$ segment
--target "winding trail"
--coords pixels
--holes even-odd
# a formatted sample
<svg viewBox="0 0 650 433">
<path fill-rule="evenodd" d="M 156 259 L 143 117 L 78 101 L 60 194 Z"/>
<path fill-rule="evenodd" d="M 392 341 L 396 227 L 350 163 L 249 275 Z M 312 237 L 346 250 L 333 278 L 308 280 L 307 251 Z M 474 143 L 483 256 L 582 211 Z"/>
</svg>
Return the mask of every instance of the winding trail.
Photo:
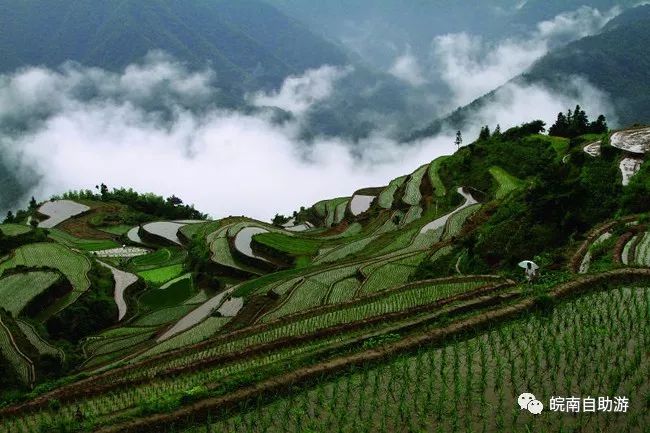
<svg viewBox="0 0 650 433">
<path fill-rule="evenodd" d="M 137 282 L 138 278 L 136 275 L 122 271 L 103 262 L 99 261 L 101 265 L 111 270 L 112 273 L 115 280 L 115 287 L 114 298 L 118 309 L 119 315 L 118 320 L 121 321 L 125 316 L 127 312 L 127 305 L 124 298 L 124 293 L 128 287 Z"/>
<path fill-rule="evenodd" d="M 423 234 L 430 231 L 439 229 L 444 227 L 448 220 L 455 214 L 468 207 L 478 203 L 478 201 L 470 194 L 465 192 L 463 187 L 458 187 L 457 192 L 465 198 L 465 203 L 451 212 L 431 222 L 426 225 L 421 229 L 420 234 Z"/>
</svg>

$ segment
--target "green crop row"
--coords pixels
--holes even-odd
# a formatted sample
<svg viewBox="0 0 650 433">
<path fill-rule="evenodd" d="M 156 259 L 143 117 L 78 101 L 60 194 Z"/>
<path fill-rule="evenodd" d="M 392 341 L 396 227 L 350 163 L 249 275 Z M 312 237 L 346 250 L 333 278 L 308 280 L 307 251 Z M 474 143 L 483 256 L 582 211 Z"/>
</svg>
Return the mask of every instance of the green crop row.
<svg viewBox="0 0 650 433">
<path fill-rule="evenodd" d="M 47 267 L 56 269 L 63 273 L 73 286 L 74 291 L 67 301 L 67 306 L 71 303 L 90 287 L 90 282 L 87 275 L 91 268 L 91 264 L 88 258 L 82 255 L 72 251 L 64 246 L 52 243 L 39 243 L 26 245 L 16 249 L 11 259 L 0 264 L 0 275 L 7 269 L 13 268 L 17 266 L 36 267 Z"/>
<path fill-rule="evenodd" d="M 343 433 L 372 432 L 386 433 L 399 431 L 470 432 L 489 431 L 499 433 L 525 431 L 642 431 L 650 422 L 650 414 L 647 410 L 647 376 L 650 360 L 645 353 L 650 341 L 650 290 L 622 289 L 588 296 L 559 306 L 548 316 L 531 315 L 517 321 L 505 323 L 479 335 L 440 347 L 424 348 L 416 353 L 399 357 L 379 365 L 373 364 L 332 380 L 322 380 L 286 397 L 249 402 L 245 409 L 206 427 L 204 422 L 185 433 L 232 431 L 299 433 L 318 430 L 326 425 L 329 430 Z M 548 402 L 552 396 L 576 397 L 627 396 L 630 405 L 624 415 L 613 411 L 571 416 L 549 412 Z M 531 392 L 544 403 L 544 413 L 536 416 L 520 409 L 516 398 L 523 390 Z"/>
<path fill-rule="evenodd" d="M 407 183 L 403 199 L 404 203 L 414 206 L 418 205 L 422 197 L 420 191 L 420 187 L 422 183 L 423 178 L 427 171 L 428 166 L 424 165 L 416 170 L 410 177 Z"/>
<path fill-rule="evenodd" d="M 52 272 L 38 271 L 11 275 L 0 279 L 0 307 L 8 311 L 16 318 L 23 309 L 31 300 L 42 293 L 56 282 L 59 278 L 59 274 Z"/>
</svg>

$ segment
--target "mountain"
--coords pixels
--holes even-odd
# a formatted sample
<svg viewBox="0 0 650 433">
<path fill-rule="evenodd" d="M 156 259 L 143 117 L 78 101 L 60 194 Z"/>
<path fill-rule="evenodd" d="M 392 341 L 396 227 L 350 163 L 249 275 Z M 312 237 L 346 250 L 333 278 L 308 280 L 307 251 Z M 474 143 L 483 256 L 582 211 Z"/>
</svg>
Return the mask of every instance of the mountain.
<svg viewBox="0 0 650 433">
<path fill-rule="evenodd" d="M 566 77 L 577 75 L 585 78 L 599 89 L 607 93 L 612 100 L 620 125 L 628 125 L 635 122 L 650 123 L 650 59 L 647 54 L 650 41 L 650 4 L 629 10 L 612 20 L 599 34 L 579 40 L 549 54 L 540 60 L 523 76 L 528 83 L 541 83 L 560 89 Z"/>
<path fill-rule="evenodd" d="M 310 0 L 265 0 L 288 15 L 295 17 L 329 39 L 336 41 L 375 67 L 386 71 L 398 57 L 408 50 L 424 63 L 430 58 L 432 41 L 436 36 L 463 32 L 474 35 L 479 35 L 488 40 L 497 40 L 524 34 L 535 29 L 539 22 L 552 19 L 558 15 L 586 6 L 605 11 L 615 6 L 628 7 L 638 3 L 634 0 L 489 0 L 480 2 L 469 0 L 422 0 L 405 2 L 398 0 L 359 0 L 314 2 Z"/>
<path fill-rule="evenodd" d="M 234 93 L 250 88 L 264 88 L 277 87 L 289 75 L 326 64 L 339 65 L 347 62 L 346 55 L 334 45 L 315 35 L 297 21 L 288 17 L 264 2 L 253 0 L 116 0 L 108 2 L 100 0 L 27 0 L 19 2 L 0 0 L 0 72 L 8 72 L 28 65 L 42 65 L 54 68 L 68 60 L 112 70 L 119 70 L 128 65 L 139 61 L 151 50 L 162 50 L 181 60 L 199 68 L 209 65 L 216 71 L 220 85 Z"/>
<path fill-rule="evenodd" d="M 553 50 L 535 63 L 528 71 L 513 79 L 511 83 L 523 86 L 538 84 L 561 93 L 566 93 L 571 77 L 582 77 L 608 96 L 613 105 L 613 110 L 619 125 L 624 126 L 637 122 L 642 123 L 650 123 L 650 60 L 647 55 L 647 48 L 650 43 L 650 5 L 645 5 L 630 9 L 610 21 L 598 34 L 580 39 L 563 47 Z M 406 141 L 433 135 L 447 129 L 456 130 L 473 121 L 477 112 L 498 100 L 507 85 L 487 94 L 446 116 L 407 136 Z"/>
<path fill-rule="evenodd" d="M 500 133 L 488 134 L 451 155 L 438 158 L 378 187 L 373 186 L 308 205 L 288 217 L 277 215 L 272 223 L 234 216 L 212 221 L 173 195 L 166 199 L 125 189 L 71 192 L 41 205 L 34 202 L 0 228 L 0 432 L 190 432 L 229 431 L 296 433 L 331 429 L 344 432 L 425 431 L 433 426 L 441 431 L 517 431 L 538 421 L 522 411 L 513 399 L 527 382 L 535 392 L 571 393 L 570 383 L 584 383 L 593 395 L 608 395 L 614 388 L 637 406 L 639 418 L 616 416 L 609 421 L 630 432 L 650 419 L 645 407 L 650 323 L 650 224 L 650 167 L 629 146 L 650 150 L 650 128 L 565 138 L 539 135 L 539 123 L 533 122 Z M 588 431 L 594 417 L 549 417 L 542 420 L 545 431 Z M 507 400 L 517 416 L 495 417 L 493 409 Z M 630 159 L 638 163 L 633 171 L 623 170 Z"/>
</svg>

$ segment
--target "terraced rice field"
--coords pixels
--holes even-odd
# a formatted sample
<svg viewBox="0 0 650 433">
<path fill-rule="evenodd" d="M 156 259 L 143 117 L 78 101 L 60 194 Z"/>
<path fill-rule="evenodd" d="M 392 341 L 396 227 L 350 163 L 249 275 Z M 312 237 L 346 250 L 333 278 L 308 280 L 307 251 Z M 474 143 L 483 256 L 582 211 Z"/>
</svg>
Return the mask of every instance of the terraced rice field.
<svg viewBox="0 0 650 433">
<path fill-rule="evenodd" d="M 220 221 L 210 221 L 206 222 L 192 224 L 188 224 L 180 228 L 180 231 L 186 238 L 191 239 L 195 237 L 204 238 L 210 233 L 214 232 L 221 227 L 223 223 Z"/>
<path fill-rule="evenodd" d="M 166 283 L 159 288 L 154 288 L 147 291 L 139 298 L 139 302 L 154 309 L 171 307 L 176 305 L 181 304 L 192 296 L 194 292 L 191 274 L 185 274 Z"/>
<path fill-rule="evenodd" d="M 13 337 L 6 326 L 0 318 L 0 352 L 13 368 L 23 384 L 30 385 L 33 383 L 35 375 L 32 361 L 17 347 Z"/>
<path fill-rule="evenodd" d="M 460 188 L 456 191 L 460 194 L 465 198 L 464 204 L 452 212 L 431 222 L 424 226 L 421 230 L 421 234 L 424 234 L 430 231 L 435 231 L 445 226 L 447 222 L 455 213 L 459 212 L 468 207 L 478 203 L 472 196 L 472 195 L 464 191 L 463 188 Z"/>
<path fill-rule="evenodd" d="M 60 275 L 54 272 L 38 271 L 11 275 L 0 279 L 0 307 L 11 313 L 14 317 L 18 316 L 31 300 L 46 290 L 60 279 Z"/>
<path fill-rule="evenodd" d="M 91 264 L 89 259 L 82 255 L 74 252 L 62 245 L 51 243 L 39 243 L 26 245 L 16 249 L 11 259 L 0 264 L 0 275 L 6 270 L 21 265 L 28 267 L 47 267 L 59 270 L 71 283 L 74 290 L 66 299 L 60 309 L 64 308 L 72 303 L 91 286 L 87 276 L 91 268 Z"/>
<path fill-rule="evenodd" d="M 115 241 L 109 240 L 82 239 L 73 236 L 61 230 L 55 229 L 49 229 L 49 238 L 59 243 L 74 249 L 89 251 L 97 251 L 113 249 L 117 248 L 119 246 Z"/>
<path fill-rule="evenodd" d="M 629 185 L 631 178 L 640 170 L 643 160 L 638 158 L 633 158 L 627 157 L 622 159 L 619 165 L 622 177 L 622 182 L 623 186 Z"/>
<path fill-rule="evenodd" d="M 144 245 L 145 243 L 141 238 L 139 235 L 139 230 L 140 228 L 141 227 L 137 226 L 132 228 L 127 232 L 127 237 L 131 242 Z"/>
<path fill-rule="evenodd" d="M 592 157 L 600 157 L 601 155 L 601 147 L 602 141 L 598 141 L 584 146 L 583 151 Z"/>
<path fill-rule="evenodd" d="M 440 165 L 449 157 L 445 156 L 436 159 L 429 165 L 427 173 L 432 186 L 434 190 L 434 194 L 438 197 L 442 197 L 446 195 L 446 189 L 439 175 Z"/>
<path fill-rule="evenodd" d="M 404 183 L 407 180 L 408 176 L 402 176 L 391 181 L 387 187 L 381 192 L 378 198 L 378 205 L 384 209 L 388 209 L 392 208 L 395 197 L 394 196 L 397 191 Z"/>
<path fill-rule="evenodd" d="M 494 178 L 497 183 L 498 187 L 496 191 L 496 199 L 502 199 L 509 195 L 511 192 L 516 190 L 520 188 L 524 185 L 524 182 L 517 178 L 511 175 L 501 168 L 496 166 L 492 166 L 489 171 Z"/>
<path fill-rule="evenodd" d="M 420 190 L 421 185 L 424 177 L 428 169 L 428 165 L 423 165 L 410 176 L 407 182 L 403 199 L 402 197 L 403 202 L 409 205 L 414 206 L 418 205 L 422 197 Z"/>
<path fill-rule="evenodd" d="M 157 342 L 162 342 L 186 330 L 191 328 L 201 322 L 209 316 L 223 303 L 224 299 L 230 295 L 235 290 L 235 286 L 216 295 L 199 306 L 190 306 L 191 308 L 187 313 L 178 319 L 176 323 L 160 336 L 157 340 Z"/>
<path fill-rule="evenodd" d="M 462 228 L 469 218 L 477 212 L 481 208 L 481 204 L 475 204 L 463 208 L 454 213 L 449 219 L 445 227 L 443 236 L 443 240 L 451 239 L 456 236 L 460 234 Z"/>
<path fill-rule="evenodd" d="M 99 263 L 111 270 L 115 282 L 114 297 L 118 310 L 118 320 L 122 320 L 126 316 L 127 310 L 127 305 L 124 296 L 125 291 L 131 286 L 137 282 L 138 278 L 136 275 L 126 272 L 120 270 L 102 262 Z"/>
<path fill-rule="evenodd" d="M 350 211 L 352 215 L 356 216 L 360 215 L 368 210 L 376 197 L 367 195 L 354 195 L 350 202 Z"/>
<path fill-rule="evenodd" d="M 298 433 L 308 431 L 318 431 L 325 425 L 331 431 L 350 433 L 366 432 L 427 431 L 438 432 L 523 431 L 614 431 L 641 432 L 650 422 L 650 413 L 645 408 L 647 397 L 647 376 L 650 360 L 645 354 L 650 340 L 649 327 L 650 293 L 648 289 L 621 289 L 590 295 L 561 305 L 547 317 L 531 315 L 523 319 L 504 323 L 478 335 L 439 347 L 424 348 L 412 354 L 404 355 L 378 365 L 369 365 L 334 379 L 320 381 L 290 396 L 248 404 L 246 411 L 236 412 L 206 427 L 201 425 L 185 431 L 189 433 L 233 431 Z M 551 396 L 628 396 L 630 404 L 627 414 L 605 413 L 570 415 L 548 411 Z M 516 398 L 524 390 L 530 391 L 544 403 L 544 412 L 537 417 L 519 409 Z M 522 340 L 522 334 L 536 337 Z"/>
<path fill-rule="evenodd" d="M 26 322 L 19 320 L 17 323 L 21 330 L 28 340 L 37 350 L 40 354 L 45 355 L 49 355 L 54 357 L 65 358 L 64 352 L 61 349 L 54 346 L 43 339 L 37 332 L 32 325 Z"/>
<path fill-rule="evenodd" d="M 631 153 L 640 154 L 646 154 L 650 149 L 650 127 L 641 128 L 615 132 L 611 137 L 611 144 L 612 146 L 626 151 Z"/>
<path fill-rule="evenodd" d="M 117 248 L 98 251 L 94 254 L 98 257 L 107 258 L 131 258 L 149 254 L 150 250 L 142 248 L 136 247 L 123 247 L 121 248 Z"/>
<path fill-rule="evenodd" d="M 302 255 L 309 256 L 316 254 L 322 242 L 317 239 L 299 237 L 295 236 L 290 236 L 280 233 L 262 233 L 253 236 L 254 241 L 275 250 L 293 255 L 302 256 Z"/>
<path fill-rule="evenodd" d="M 51 201 L 44 204 L 38 209 L 39 213 L 49 217 L 49 218 L 39 223 L 39 227 L 48 229 L 52 228 L 74 216 L 78 215 L 89 210 L 89 207 L 69 200 L 60 200 L 56 201 Z"/>
<path fill-rule="evenodd" d="M 293 280 L 294 285 L 288 297 L 274 310 L 262 317 L 261 321 L 266 322 L 324 304 L 328 296 L 331 287 L 340 280 L 352 277 L 357 273 L 358 265 L 346 267 L 340 267 L 298 278 Z"/>
<path fill-rule="evenodd" d="M 175 248 L 162 248 L 150 254 L 137 256 L 129 261 L 129 264 L 131 268 L 137 271 L 141 271 L 150 270 L 162 267 L 181 264 L 184 262 L 187 256 L 187 252 L 183 250 Z"/>
<path fill-rule="evenodd" d="M 181 305 L 173 307 L 166 308 L 152 312 L 143 317 L 136 320 L 133 324 L 137 326 L 157 326 L 177 321 L 195 308 L 191 305 Z"/>
<path fill-rule="evenodd" d="M 318 202 L 314 207 L 319 216 L 323 216 L 325 227 L 330 227 L 336 223 L 339 223 L 345 215 L 346 208 L 350 202 L 350 198 L 344 197 Z"/>
<path fill-rule="evenodd" d="M 139 272 L 137 275 L 141 277 L 145 281 L 154 285 L 161 285 L 181 275 L 184 271 L 184 267 L 182 264 L 178 264 Z"/>
<path fill-rule="evenodd" d="M 146 359 L 146 358 L 172 350 L 177 349 L 203 341 L 214 335 L 221 328 L 230 321 L 230 318 L 220 317 L 210 317 L 197 325 L 156 345 L 141 355 L 136 358 L 136 360 Z"/>
<path fill-rule="evenodd" d="M 141 227 L 146 232 L 158 238 L 166 239 L 166 240 L 178 245 L 182 245 L 182 243 L 178 237 L 178 230 L 187 224 L 182 223 L 170 222 L 163 221 L 161 222 L 155 222 L 146 224 Z"/>
<path fill-rule="evenodd" d="M 254 275 L 258 274 L 261 272 L 246 265 L 237 262 L 232 255 L 230 248 L 230 244 L 227 238 L 225 237 L 216 237 L 210 245 L 212 253 L 212 261 L 220 265 L 231 268 L 247 272 Z"/>
<path fill-rule="evenodd" d="M 635 241 L 635 250 L 633 258 L 628 258 L 629 263 L 634 265 L 641 266 L 650 267 L 650 233 L 644 233 L 638 237 Z"/>
<path fill-rule="evenodd" d="M 329 263 L 337 261 L 359 252 L 361 251 L 377 237 L 375 236 L 370 236 L 368 237 L 353 241 L 340 247 L 337 247 L 320 254 L 314 261 L 314 263 Z"/>
<path fill-rule="evenodd" d="M 100 227 L 99 230 L 111 234 L 118 236 L 128 235 L 126 234 L 131 230 L 131 226 L 125 225 L 111 225 L 113 226 Z"/>
<path fill-rule="evenodd" d="M 18 224 L 0 224 L 0 232 L 7 236 L 16 236 L 24 234 L 30 232 L 31 230 L 29 226 L 20 225 Z"/>
<path fill-rule="evenodd" d="M 614 235 L 610 232 L 606 232 L 601 235 L 598 239 L 596 239 L 590 247 L 589 251 L 587 251 L 581 263 L 579 268 L 578 273 L 582 274 L 586 274 L 589 270 L 591 264 L 592 256 L 591 249 L 598 246 L 612 237 Z"/>
<path fill-rule="evenodd" d="M 258 227 L 245 227 L 238 231 L 234 239 L 234 246 L 237 251 L 249 257 L 266 262 L 268 262 L 268 260 L 262 256 L 255 253 L 252 248 L 252 240 L 253 236 L 264 233 L 268 233 L 268 230 Z"/>
</svg>

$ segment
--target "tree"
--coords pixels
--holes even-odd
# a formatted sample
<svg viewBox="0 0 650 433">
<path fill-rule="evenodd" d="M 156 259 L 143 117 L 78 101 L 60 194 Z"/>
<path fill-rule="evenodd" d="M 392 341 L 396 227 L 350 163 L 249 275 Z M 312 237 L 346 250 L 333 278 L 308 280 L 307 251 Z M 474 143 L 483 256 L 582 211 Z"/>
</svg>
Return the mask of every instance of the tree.
<svg viewBox="0 0 650 433">
<path fill-rule="evenodd" d="M 549 129 L 549 135 L 568 138 L 573 138 L 590 133 L 599 134 L 607 132 L 608 128 L 605 116 L 601 114 L 596 121 L 590 123 L 586 113 L 578 104 L 573 111 L 569 109 L 566 115 L 563 113 L 559 113 L 556 122 Z"/>
<path fill-rule="evenodd" d="M 487 126 L 482 127 L 480 132 L 478 140 L 481 141 L 487 140 L 491 137 L 491 133 L 489 127 L 490 126 L 485 125 Z"/>
<path fill-rule="evenodd" d="M 29 221 L 30 226 L 33 228 L 37 228 L 39 223 L 39 221 L 35 218 L 32 217 Z"/>
<path fill-rule="evenodd" d="M 183 203 L 182 199 L 179 198 L 174 195 L 171 196 L 166 199 L 166 200 L 168 203 L 173 205 L 174 206 L 178 206 L 182 204 L 184 204 Z"/>
<path fill-rule="evenodd" d="M 608 127 L 605 116 L 601 114 L 602 115 L 599 115 L 596 121 L 591 123 L 589 127 L 589 132 L 591 133 L 598 134 L 602 134 L 607 132 L 608 131 Z"/>
<path fill-rule="evenodd" d="M 106 186 L 103 182 L 100 187 L 100 192 L 102 199 L 102 200 L 106 200 L 107 196 L 108 198 L 109 191 L 107 185 Z"/>
<path fill-rule="evenodd" d="M 12 211 L 8 211 L 6 218 L 4 222 L 7 223 L 13 223 L 15 218 L 14 215 Z"/>
<path fill-rule="evenodd" d="M 283 224 L 287 223 L 290 219 L 290 218 L 283 215 L 277 214 L 276 214 L 274 218 L 272 220 L 272 224 L 279 227 L 283 226 Z"/>
<path fill-rule="evenodd" d="M 458 149 L 460 148 L 463 142 L 461 131 L 457 131 L 455 142 L 455 146 L 456 145 Z"/>
<path fill-rule="evenodd" d="M 29 204 L 29 209 L 32 210 L 36 209 L 38 205 L 36 201 L 34 196 L 32 196 L 30 201 Z"/>
<path fill-rule="evenodd" d="M 569 127 L 567 118 L 564 113 L 560 112 L 557 117 L 556 123 L 549 128 L 549 135 L 553 136 L 564 137 L 568 134 L 568 127 Z"/>
</svg>

